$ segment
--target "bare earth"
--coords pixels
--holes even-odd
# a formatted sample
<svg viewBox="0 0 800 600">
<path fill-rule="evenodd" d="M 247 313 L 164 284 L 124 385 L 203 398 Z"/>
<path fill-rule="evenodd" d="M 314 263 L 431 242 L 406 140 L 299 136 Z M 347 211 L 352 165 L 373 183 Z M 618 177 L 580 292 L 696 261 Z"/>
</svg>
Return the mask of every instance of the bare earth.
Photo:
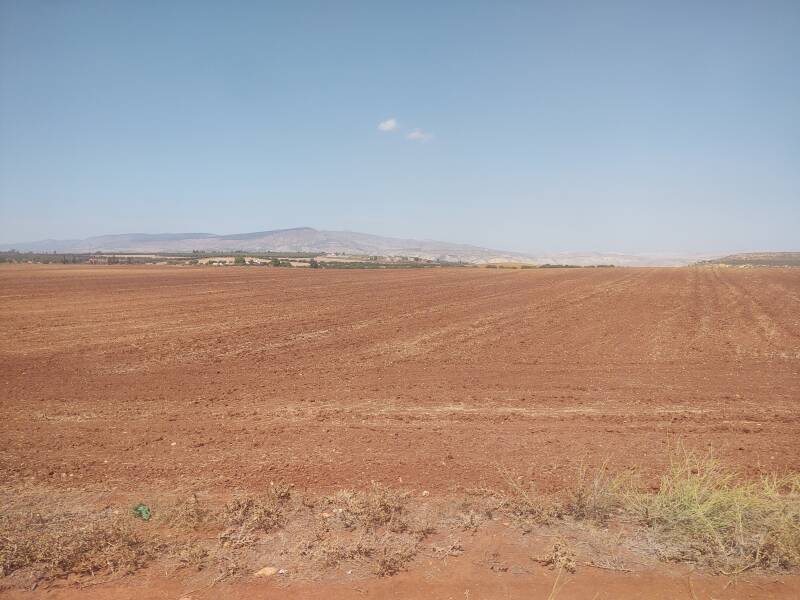
<svg viewBox="0 0 800 600">
<path fill-rule="evenodd" d="M 5 503 L 24 496 L 109 505 L 194 491 L 223 496 L 235 490 L 256 491 L 277 480 L 314 492 L 367 487 L 372 480 L 443 498 L 464 489 L 497 484 L 502 468 L 533 478 L 543 490 L 556 490 L 575 479 L 581 466 L 599 466 L 605 459 L 617 471 L 633 467 L 655 482 L 676 442 L 714 454 L 746 475 L 800 468 L 800 269 L 727 269 L 723 268 L 514 270 L 458 269 L 352 271 L 189 267 L 0 267 L 0 480 Z M 523 571 L 485 568 L 486 549 L 504 547 L 507 535 L 490 527 L 465 544 L 465 554 L 434 563 L 425 558 L 395 577 L 319 582 L 232 581 L 191 598 L 547 598 L 554 573 L 526 562 Z M 688 567 L 654 566 L 632 574 L 585 569 L 571 576 L 559 598 L 800 598 L 797 575 L 751 575 L 724 589 L 728 579 L 699 574 L 691 591 L 687 586 Z M 191 591 L 192 583 L 146 570 L 116 583 L 79 590 L 70 585 L 54 586 L 47 597 L 179 598 Z M 510 545 L 506 554 L 523 565 L 527 540 Z M 40 593 L 8 589 L 8 597 L 32 597 Z"/>
</svg>

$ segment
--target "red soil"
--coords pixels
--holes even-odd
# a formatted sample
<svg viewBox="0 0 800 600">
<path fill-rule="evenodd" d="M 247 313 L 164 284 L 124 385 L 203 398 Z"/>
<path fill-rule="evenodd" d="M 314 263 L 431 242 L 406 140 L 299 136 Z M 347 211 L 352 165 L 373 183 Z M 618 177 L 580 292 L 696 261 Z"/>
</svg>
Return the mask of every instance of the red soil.
<svg viewBox="0 0 800 600">
<path fill-rule="evenodd" d="M 800 468 L 800 269 L 584 269 L 520 270 L 451 269 L 366 271 L 239 268 L 7 266 L 0 268 L 0 419 L 0 477 L 5 495 L 24 488 L 60 493 L 86 491 L 112 500 L 140 493 L 194 489 L 223 494 L 233 489 L 257 490 L 278 479 L 314 491 L 363 486 L 374 480 L 438 494 L 497 482 L 501 466 L 529 476 L 546 489 L 558 489 L 575 477 L 580 464 L 598 465 L 607 458 L 613 470 L 635 467 L 652 479 L 665 468 L 669 447 L 679 440 L 691 449 L 708 450 L 746 475 Z M 363 584 L 370 597 L 416 597 L 465 597 L 460 583 L 475 577 L 473 597 L 488 597 L 485 577 L 458 571 L 433 580 L 422 570 Z M 669 597 L 628 593 L 641 584 L 616 574 L 585 573 L 591 582 L 608 577 L 625 597 Z M 336 583 L 323 591 L 291 586 L 273 597 L 334 597 Z M 510 597 L 518 597 L 512 577 L 502 584 Z"/>
</svg>

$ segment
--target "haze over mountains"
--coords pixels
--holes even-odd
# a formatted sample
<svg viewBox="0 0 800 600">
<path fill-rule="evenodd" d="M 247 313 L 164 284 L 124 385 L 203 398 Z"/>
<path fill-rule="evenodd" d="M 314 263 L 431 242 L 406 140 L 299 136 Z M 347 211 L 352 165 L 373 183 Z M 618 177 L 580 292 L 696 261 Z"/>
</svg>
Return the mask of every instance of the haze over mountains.
<svg viewBox="0 0 800 600">
<path fill-rule="evenodd" d="M 128 252 L 133 253 L 210 251 L 229 252 L 237 251 L 262 252 L 298 252 L 339 253 L 356 255 L 404 256 L 435 260 L 457 261 L 473 263 L 502 262 L 514 262 L 538 264 L 553 263 L 582 265 L 609 264 L 624 266 L 675 266 L 688 264 L 697 260 L 712 257 L 708 255 L 638 255 L 594 252 L 582 253 L 558 253 L 534 255 L 431 240 L 402 239 L 355 232 L 322 230 L 306 227 L 227 235 L 204 233 L 125 234 L 97 236 L 78 240 L 50 240 L 0 245 L 0 250 L 16 250 L 26 252 L 88 253 L 95 252 Z"/>
</svg>

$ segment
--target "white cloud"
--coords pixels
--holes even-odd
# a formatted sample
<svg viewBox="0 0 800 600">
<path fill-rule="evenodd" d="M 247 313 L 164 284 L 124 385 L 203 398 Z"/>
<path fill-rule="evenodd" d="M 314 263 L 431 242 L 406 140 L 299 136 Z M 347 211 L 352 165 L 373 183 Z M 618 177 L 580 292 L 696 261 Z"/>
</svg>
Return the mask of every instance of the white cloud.
<svg viewBox="0 0 800 600">
<path fill-rule="evenodd" d="M 406 135 L 406 139 L 413 141 L 423 142 L 427 142 L 433 138 L 433 134 L 423 131 L 422 129 L 416 128 Z"/>
<path fill-rule="evenodd" d="M 383 121 L 378 124 L 378 130 L 385 132 L 389 132 L 397 130 L 399 125 L 395 118 L 390 118 L 384 121 Z"/>
</svg>

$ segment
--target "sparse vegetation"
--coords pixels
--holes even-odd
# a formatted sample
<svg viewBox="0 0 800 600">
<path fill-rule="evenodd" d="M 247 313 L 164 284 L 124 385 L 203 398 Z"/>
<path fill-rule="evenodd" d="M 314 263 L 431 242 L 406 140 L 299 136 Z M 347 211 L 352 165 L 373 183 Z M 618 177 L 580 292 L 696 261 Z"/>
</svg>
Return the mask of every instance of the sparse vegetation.
<svg viewBox="0 0 800 600">
<path fill-rule="evenodd" d="M 495 503 L 494 508 L 489 512 L 500 512 L 509 516 L 526 532 L 532 531 L 535 526 L 548 524 L 563 514 L 559 501 L 546 495 L 539 493 L 532 481 L 526 481 L 524 477 L 515 475 L 510 472 L 503 470 L 504 487 L 500 489 L 491 489 L 479 490 L 479 494 Z"/>
<path fill-rule="evenodd" d="M 201 502 L 196 494 L 192 494 L 190 498 L 179 503 L 166 514 L 164 520 L 168 526 L 179 529 L 196 531 L 204 527 L 213 523 L 215 519 L 215 515 Z"/>
<path fill-rule="evenodd" d="M 682 450 L 673 460 L 670 469 L 661 479 L 659 490 L 655 493 L 627 493 L 624 501 L 625 509 L 653 531 L 659 554 L 665 559 L 701 563 L 721 571 L 739 571 L 757 567 L 786 568 L 800 565 L 800 478 L 796 475 L 784 477 L 766 477 L 756 481 L 743 481 L 725 469 L 712 457 L 702 457 Z"/>
<path fill-rule="evenodd" d="M 0 521 L 0 567 L 4 576 L 21 569 L 33 569 L 46 579 L 76 575 L 89 576 L 132 573 L 157 556 L 171 560 L 176 568 L 201 570 L 216 564 L 222 578 L 249 572 L 244 557 L 287 526 L 295 533 L 310 531 L 295 547 L 296 556 L 317 568 L 333 568 L 350 561 L 379 576 L 390 576 L 403 570 L 423 551 L 430 556 L 443 556 L 464 551 L 459 539 L 443 550 L 424 541 L 437 530 L 473 532 L 501 515 L 520 526 L 524 534 L 542 526 L 559 533 L 573 520 L 604 525 L 613 519 L 626 520 L 640 527 L 626 535 L 649 541 L 655 555 L 664 560 L 696 563 L 721 573 L 734 574 L 750 569 L 787 569 L 800 566 L 800 479 L 797 475 L 745 481 L 723 468 L 717 460 L 678 450 L 656 491 L 642 491 L 631 476 L 612 474 L 605 463 L 594 474 L 582 469 L 577 485 L 556 498 L 540 493 L 526 479 L 504 472 L 501 490 L 482 489 L 443 510 L 402 491 L 375 483 L 365 490 L 341 490 L 320 498 L 294 497 L 291 486 L 273 484 L 261 495 L 237 495 L 219 510 L 211 510 L 194 495 L 156 517 L 156 525 L 147 524 L 127 512 L 42 517 L 38 514 L 6 515 Z M 574 551 L 566 541 L 559 538 L 548 552 L 531 559 L 555 569 L 573 572 L 578 564 Z M 203 543 L 186 535 L 220 528 L 219 542 Z M 172 533 L 164 538 L 163 525 Z"/>
<path fill-rule="evenodd" d="M 405 569 L 419 552 L 421 542 L 435 531 L 435 523 L 426 507 L 415 505 L 412 511 L 408 509 L 410 498 L 408 493 L 374 483 L 364 491 L 340 490 L 320 500 L 323 521 L 315 528 L 312 536 L 304 542 L 302 552 L 307 559 L 331 568 L 349 560 L 366 564 L 371 572 L 380 576 L 389 576 Z"/>
<path fill-rule="evenodd" d="M 341 524 L 347 529 L 354 529 L 358 527 L 370 530 L 383 526 L 394 532 L 400 532 L 408 530 L 405 503 L 408 495 L 396 490 L 392 490 L 374 482 L 368 491 L 341 490 L 328 497 L 326 501 Z"/>
<path fill-rule="evenodd" d="M 177 563 L 177 568 L 191 569 L 199 571 L 203 570 L 207 565 L 210 559 L 209 551 L 205 548 L 195 542 L 185 542 L 177 544 L 172 550 L 171 555 Z"/>
<path fill-rule="evenodd" d="M 226 529 L 221 536 L 223 543 L 235 547 L 246 545 L 254 540 L 255 536 L 260 533 L 269 533 L 284 525 L 286 516 L 285 511 L 287 503 L 291 497 L 291 487 L 286 485 L 277 485 L 271 484 L 266 494 L 258 496 L 238 496 L 226 505 L 223 512 L 223 521 Z"/>
<path fill-rule="evenodd" d="M 579 520 L 587 520 L 600 524 L 606 523 L 613 514 L 621 509 L 624 491 L 630 487 L 632 479 L 623 475 L 611 475 L 608 470 L 608 464 L 606 460 L 593 474 L 589 473 L 585 466 L 581 467 L 576 485 L 568 491 L 564 509 L 567 514 Z"/>
<path fill-rule="evenodd" d="M 44 517 L 40 515 L 31 515 L 25 520 L 6 516 L 0 524 L 0 568 L 5 576 L 19 569 L 29 567 L 40 569 L 42 578 L 55 578 L 72 574 L 85 575 L 95 575 L 113 573 L 132 573 L 144 565 L 154 555 L 156 548 L 144 540 L 134 528 L 130 520 L 119 516 L 100 515 L 87 523 L 67 515 L 59 517 Z"/>
</svg>

